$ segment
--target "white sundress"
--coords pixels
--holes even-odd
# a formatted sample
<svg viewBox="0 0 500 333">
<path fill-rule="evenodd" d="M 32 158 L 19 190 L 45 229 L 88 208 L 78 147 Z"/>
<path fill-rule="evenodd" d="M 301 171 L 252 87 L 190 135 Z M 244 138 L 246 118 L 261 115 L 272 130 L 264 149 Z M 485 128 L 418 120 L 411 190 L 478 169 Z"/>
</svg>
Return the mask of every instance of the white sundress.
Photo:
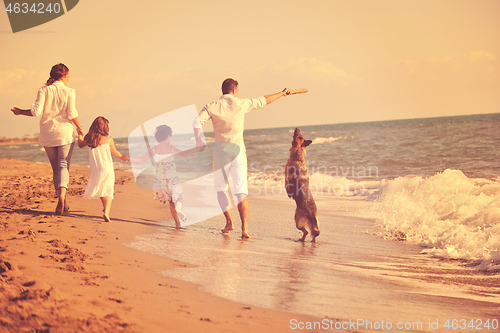
<svg viewBox="0 0 500 333">
<path fill-rule="evenodd" d="M 156 171 L 155 182 L 153 186 L 153 196 L 154 200 L 159 200 L 163 204 L 169 203 L 172 199 L 174 203 L 180 199 L 184 199 L 182 186 L 179 181 L 173 154 L 157 154 L 154 146 L 153 151 Z M 167 178 L 168 180 L 168 189 L 167 186 Z"/>
<path fill-rule="evenodd" d="M 90 174 L 88 183 L 84 194 L 84 198 L 89 199 L 104 197 L 109 197 L 113 198 L 115 177 L 114 168 L 109 143 L 110 142 L 102 144 L 95 148 L 90 148 L 89 152 Z"/>
</svg>

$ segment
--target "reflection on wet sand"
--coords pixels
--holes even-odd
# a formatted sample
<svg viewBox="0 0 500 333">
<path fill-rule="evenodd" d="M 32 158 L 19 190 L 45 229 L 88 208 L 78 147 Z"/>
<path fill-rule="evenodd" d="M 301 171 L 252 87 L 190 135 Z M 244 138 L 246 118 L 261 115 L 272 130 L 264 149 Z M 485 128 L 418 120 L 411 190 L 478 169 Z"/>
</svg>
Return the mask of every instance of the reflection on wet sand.
<svg viewBox="0 0 500 333">
<path fill-rule="evenodd" d="M 199 284 L 203 290 L 221 297 L 253 305 L 295 313 L 304 313 L 324 318 L 380 320 L 427 322 L 435 318 L 481 318 L 494 315 L 494 309 L 500 304 L 498 274 L 489 276 L 453 262 L 444 262 L 421 253 L 421 247 L 403 242 L 385 240 L 374 235 L 373 220 L 346 215 L 345 210 L 340 208 L 342 201 L 319 200 L 318 204 L 322 226 L 322 238 L 318 243 L 298 242 L 299 235 L 293 224 L 293 203 L 280 198 L 250 197 L 252 206 L 250 225 L 253 238 L 248 240 L 239 239 L 237 232 L 222 236 L 220 229 L 223 219 L 219 216 L 178 231 L 168 228 L 161 229 L 157 234 L 140 236 L 129 246 L 144 251 L 161 255 L 192 264 L 197 267 L 174 269 L 162 273 L 168 276 Z M 361 206 L 370 205 L 366 202 L 359 202 Z"/>
</svg>

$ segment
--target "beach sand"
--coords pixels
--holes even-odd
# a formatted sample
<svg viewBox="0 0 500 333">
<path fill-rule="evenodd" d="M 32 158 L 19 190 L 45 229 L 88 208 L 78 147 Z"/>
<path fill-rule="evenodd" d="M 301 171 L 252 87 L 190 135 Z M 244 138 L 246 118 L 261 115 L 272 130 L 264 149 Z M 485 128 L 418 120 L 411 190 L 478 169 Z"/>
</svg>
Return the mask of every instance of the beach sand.
<svg viewBox="0 0 500 333">
<path fill-rule="evenodd" d="M 70 211 L 61 217 L 52 214 L 56 204 L 49 165 L 2 158 L 0 162 L 1 207 L 0 214 L 0 332 L 287 332 L 300 330 L 298 325 L 326 320 L 330 328 L 301 331 L 385 332 L 395 330 L 346 325 L 350 321 L 363 320 L 378 324 L 382 322 L 422 323 L 417 328 L 399 330 L 404 332 L 477 331 L 472 328 L 453 330 L 444 327 L 447 319 L 489 320 L 499 320 L 500 286 L 498 272 L 485 273 L 452 261 L 445 261 L 420 254 L 422 247 L 402 242 L 385 240 L 375 234 L 374 221 L 370 216 L 363 218 L 363 212 L 373 204 L 362 197 L 350 198 L 315 197 L 318 206 L 321 233 L 316 244 L 295 242 L 301 235 L 292 222 L 295 203 L 283 194 L 275 195 L 272 189 L 252 186 L 250 200 L 250 240 L 242 241 L 238 215 L 233 209 L 237 229 L 226 236 L 219 233 L 224 224 L 221 215 L 176 231 L 166 208 L 152 200 L 152 191 L 138 187 L 129 172 L 116 171 L 115 197 L 111 210 L 111 223 L 103 222 L 101 200 L 86 200 L 82 198 L 89 171 L 87 167 L 71 166 Z M 439 320 L 439 331 L 431 326 Z M 185 187 L 186 197 L 194 198 Z"/>
<path fill-rule="evenodd" d="M 38 142 L 38 140 L 34 140 L 30 139 L 28 140 L 16 139 L 7 139 L 4 141 L 0 141 L 0 146 L 16 145 L 33 144 L 37 144 Z"/>
<path fill-rule="evenodd" d="M 219 332 L 289 331 L 290 318 L 311 322 L 313 317 L 265 309 L 229 301 L 199 291 L 197 285 L 162 276 L 158 271 L 190 265 L 163 257 L 142 253 L 122 245 L 133 240 L 135 235 L 153 233 L 160 226 L 157 221 L 167 220 L 166 214 L 152 198 L 152 191 L 137 187 L 130 172 L 116 171 L 115 197 L 111 210 L 111 224 L 102 220 L 102 206 L 100 200 L 87 200 L 82 197 L 88 177 L 88 167 L 72 166 L 70 171 L 69 212 L 59 217 L 53 214 L 56 204 L 49 165 L 0 158 L 0 185 L 2 189 L 0 197 L 0 332 Z"/>
</svg>

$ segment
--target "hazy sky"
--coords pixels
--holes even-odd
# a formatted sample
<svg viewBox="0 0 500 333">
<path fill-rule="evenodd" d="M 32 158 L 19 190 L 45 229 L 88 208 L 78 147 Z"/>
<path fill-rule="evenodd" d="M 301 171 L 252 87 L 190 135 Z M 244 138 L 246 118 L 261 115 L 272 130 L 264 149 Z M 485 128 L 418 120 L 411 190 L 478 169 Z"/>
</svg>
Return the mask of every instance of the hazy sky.
<svg viewBox="0 0 500 333">
<path fill-rule="evenodd" d="M 38 132 L 39 118 L 15 117 L 9 110 L 14 106 L 29 108 L 36 98 L 37 89 L 47 80 L 51 66 L 62 61 L 71 71 L 69 86 L 76 89 L 78 116 L 86 130 L 97 115 L 109 118 L 112 136 L 124 137 L 142 123 L 163 113 L 192 104 L 199 110 L 206 104 L 219 98 L 221 82 L 229 76 L 240 82 L 240 97 L 256 97 L 281 91 L 284 87 L 309 89 L 309 93 L 283 98 L 262 110 L 253 111 L 246 117 L 246 128 L 277 127 L 500 112 L 500 1 L 383 0 L 265 1 L 170 1 L 84 0 L 62 17 L 26 31 L 13 34 L 5 11 L 0 11 L 0 136 L 17 137 Z"/>
</svg>

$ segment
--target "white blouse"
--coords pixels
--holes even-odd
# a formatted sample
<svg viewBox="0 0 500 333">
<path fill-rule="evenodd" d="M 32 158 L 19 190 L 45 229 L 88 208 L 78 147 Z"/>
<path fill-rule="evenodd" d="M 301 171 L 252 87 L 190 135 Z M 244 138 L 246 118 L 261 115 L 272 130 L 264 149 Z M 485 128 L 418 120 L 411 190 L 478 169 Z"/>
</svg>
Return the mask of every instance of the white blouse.
<svg viewBox="0 0 500 333">
<path fill-rule="evenodd" d="M 230 142 L 238 145 L 243 153 L 245 153 L 245 147 L 243 138 L 244 126 L 244 120 L 245 114 L 255 109 L 260 109 L 266 106 L 266 100 L 264 96 L 252 99 L 235 97 L 231 94 L 225 94 L 216 101 L 203 107 L 199 115 L 199 121 L 195 119 L 194 128 L 200 128 L 208 119 L 212 119 L 216 142 Z"/>
<path fill-rule="evenodd" d="M 49 86 L 42 86 L 38 91 L 37 99 L 30 109 L 33 116 L 41 116 L 40 124 L 39 145 L 46 147 L 54 147 L 69 144 L 75 141 L 74 126 L 71 120 L 79 116 L 75 106 L 75 90 L 68 87 L 61 81 L 57 81 Z"/>
</svg>

